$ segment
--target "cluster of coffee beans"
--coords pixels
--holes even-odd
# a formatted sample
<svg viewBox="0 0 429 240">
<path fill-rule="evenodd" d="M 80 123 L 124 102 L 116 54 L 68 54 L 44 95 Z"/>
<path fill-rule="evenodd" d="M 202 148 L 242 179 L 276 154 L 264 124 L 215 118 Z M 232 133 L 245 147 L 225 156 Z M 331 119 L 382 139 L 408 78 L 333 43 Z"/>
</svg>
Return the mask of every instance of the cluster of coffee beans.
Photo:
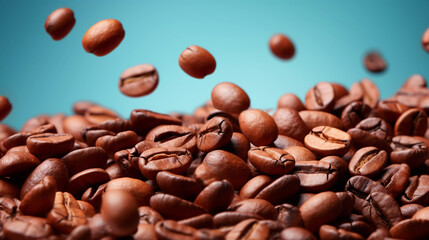
<svg viewBox="0 0 429 240">
<path fill-rule="evenodd" d="M 303 103 L 296 95 L 289 93 L 282 96 L 274 113 L 250 108 L 250 99 L 244 90 L 235 84 L 226 82 L 218 84 L 213 88 L 210 101 L 195 110 L 192 115 L 174 113 L 169 115 L 142 109 L 133 110 L 128 119 L 121 118 L 113 111 L 91 102 L 78 102 L 73 105 L 74 115 L 42 115 L 29 119 L 18 133 L 0 123 L 0 239 L 226 239 L 426 239 L 429 235 L 429 132 L 428 128 L 429 94 L 425 79 L 419 75 L 412 75 L 392 98 L 381 100 L 376 86 L 369 78 L 356 83 L 348 89 L 337 83 L 321 82 L 309 89 Z M 153 66 L 140 65 L 126 71 L 121 75 L 120 88 L 131 96 L 150 93 L 157 82 L 157 73 Z M 10 110 L 10 103 L 3 96 L 0 100 L 0 116 L 5 117 Z M 152 89 L 135 82 L 135 78 L 150 78 Z"/>
</svg>

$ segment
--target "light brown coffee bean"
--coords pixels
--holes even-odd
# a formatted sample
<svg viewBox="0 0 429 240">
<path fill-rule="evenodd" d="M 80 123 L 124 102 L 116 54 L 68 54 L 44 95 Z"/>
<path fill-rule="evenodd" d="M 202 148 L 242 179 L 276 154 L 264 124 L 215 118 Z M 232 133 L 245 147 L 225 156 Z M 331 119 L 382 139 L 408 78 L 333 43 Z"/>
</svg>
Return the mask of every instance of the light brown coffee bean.
<svg viewBox="0 0 429 240">
<path fill-rule="evenodd" d="M 82 42 L 83 47 L 87 53 L 91 53 L 97 56 L 102 56 L 106 55 L 115 49 L 121 42 L 125 36 L 125 32 L 122 25 L 118 20 L 114 19 L 106 19 L 98 22 L 91 27 L 87 31 L 83 37 Z"/>
<path fill-rule="evenodd" d="M 179 65 L 183 71 L 192 77 L 201 79 L 208 75 L 214 73 L 216 66 L 216 61 L 212 54 L 205 49 L 201 47 L 193 45 L 185 49 L 181 54 L 179 58 Z"/>
<path fill-rule="evenodd" d="M 154 91 L 158 85 L 159 79 L 158 73 L 154 66 L 150 64 L 140 64 L 127 69 L 120 75 L 119 84 L 119 88 L 122 93 L 127 96 L 132 97 L 140 97 L 148 95 Z"/>
</svg>

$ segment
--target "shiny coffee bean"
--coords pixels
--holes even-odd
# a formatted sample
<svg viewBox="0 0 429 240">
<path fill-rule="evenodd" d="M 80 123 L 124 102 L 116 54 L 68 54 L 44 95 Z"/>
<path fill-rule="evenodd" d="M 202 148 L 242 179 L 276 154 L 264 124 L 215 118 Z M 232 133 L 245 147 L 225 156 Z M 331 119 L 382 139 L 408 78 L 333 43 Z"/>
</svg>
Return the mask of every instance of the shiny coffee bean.
<svg viewBox="0 0 429 240">
<path fill-rule="evenodd" d="M 189 200 L 193 199 L 202 191 L 202 187 L 195 179 L 175 174 L 165 171 L 161 171 L 156 176 L 156 181 L 161 190 L 165 193 L 169 194 L 185 199 Z"/>
<path fill-rule="evenodd" d="M 379 192 L 371 192 L 366 201 L 365 205 L 362 210 L 362 214 L 365 218 L 370 220 L 378 227 L 390 229 L 395 224 L 402 220 L 402 215 L 400 210 L 399 205 L 391 195 L 385 193 Z"/>
<path fill-rule="evenodd" d="M 183 148 L 188 150 L 192 153 L 196 149 L 197 145 L 197 138 L 195 134 L 188 128 L 182 126 L 172 125 L 162 125 L 152 129 L 145 137 L 145 141 L 150 141 L 156 143 L 160 147 L 176 147 Z"/>
<path fill-rule="evenodd" d="M 271 175 L 281 175 L 285 174 L 289 172 L 294 168 L 295 164 L 295 159 L 290 154 L 283 150 L 275 148 L 269 147 L 256 147 L 249 150 L 248 155 L 249 162 L 259 170 L 264 173 Z"/>
<path fill-rule="evenodd" d="M 374 82 L 369 79 L 363 79 L 357 84 L 352 86 L 350 90 L 351 93 L 355 91 L 353 88 L 356 87 L 356 88 L 360 88 L 360 90 L 355 90 L 362 92 L 363 98 L 363 102 L 372 108 L 375 108 L 377 104 L 380 97 L 380 93 L 378 88 L 375 84 Z"/>
<path fill-rule="evenodd" d="M 393 132 L 390 124 L 384 120 L 380 118 L 376 117 L 369 117 L 359 122 L 360 123 L 356 125 L 356 128 L 363 130 L 377 137 L 385 142 L 390 142 L 392 137 L 393 137 Z"/>
<path fill-rule="evenodd" d="M 213 228 L 213 216 L 209 214 L 204 214 L 197 216 L 186 219 L 185 219 L 178 221 L 179 224 L 183 224 L 189 226 L 190 226 L 196 229 L 204 229 Z"/>
<path fill-rule="evenodd" d="M 134 146 L 138 143 L 138 137 L 136 133 L 132 131 L 124 131 L 126 132 L 121 132 L 114 136 L 106 135 L 98 138 L 95 145 L 104 149 L 109 157 L 113 157 L 116 152 L 121 150 L 130 148 Z"/>
<path fill-rule="evenodd" d="M 278 109 L 283 108 L 290 108 L 295 110 L 299 112 L 300 111 L 305 110 L 305 107 L 302 102 L 295 94 L 291 93 L 286 93 L 280 97 L 278 101 L 277 106 Z"/>
<path fill-rule="evenodd" d="M 272 144 L 268 145 L 279 149 L 284 149 L 288 148 L 292 146 L 297 146 L 304 147 L 304 144 L 297 140 L 287 136 L 282 135 L 278 135 L 278 136 L 275 141 Z"/>
<path fill-rule="evenodd" d="M 349 150 L 351 142 L 351 138 L 349 134 L 339 129 L 327 126 L 320 126 L 312 129 L 310 133 L 305 137 L 304 142 L 307 148 L 312 151 L 322 156 L 333 155 L 341 156 L 345 154 Z"/>
<path fill-rule="evenodd" d="M 281 135 L 285 135 L 298 140 L 302 142 L 309 131 L 308 127 L 299 115 L 299 114 L 296 110 L 289 108 L 280 108 L 282 109 L 277 109 L 275 113 L 273 114 L 273 118 L 276 123 L 278 127 L 279 133 Z"/>
<path fill-rule="evenodd" d="M 278 204 L 290 198 L 298 192 L 300 188 L 300 181 L 298 177 L 293 175 L 285 175 L 277 179 L 272 182 L 259 191 L 254 197 L 256 199 L 262 199 L 268 201 L 273 204 Z"/>
<path fill-rule="evenodd" d="M 250 144 L 246 137 L 243 134 L 235 132 L 232 135 L 231 139 L 222 149 L 238 156 L 242 159 L 247 159 L 249 148 L 250 150 Z"/>
<path fill-rule="evenodd" d="M 320 162 L 325 162 L 331 164 L 336 169 L 338 176 L 339 180 L 343 180 L 347 177 L 349 176 L 348 166 L 348 162 L 342 158 L 341 158 L 337 156 L 328 156 L 321 159 L 320 158 Z"/>
<path fill-rule="evenodd" d="M 424 208 L 422 205 L 416 204 L 407 204 L 400 207 L 400 208 L 403 219 L 412 218 L 416 212 L 417 213 L 420 210 Z"/>
<path fill-rule="evenodd" d="M 401 114 L 408 110 L 408 107 L 404 105 L 397 101 L 389 99 L 385 99 L 387 100 L 382 100 L 378 102 L 377 108 L 379 115 L 384 119 L 389 122 L 393 123 L 398 119 Z"/>
<path fill-rule="evenodd" d="M 84 213 L 87 218 L 87 219 L 92 217 L 96 214 L 94 206 L 93 206 L 89 203 L 85 201 L 79 200 L 77 200 L 78 203 L 81 209 Z"/>
<path fill-rule="evenodd" d="M 306 191 L 315 192 L 319 192 L 327 190 L 331 188 L 336 182 L 338 178 L 338 173 L 336 169 L 332 164 L 325 162 L 313 160 L 311 161 L 304 161 L 296 162 L 295 167 L 292 173 L 299 177 L 300 182 L 300 186 L 302 190 Z"/>
<path fill-rule="evenodd" d="M 180 220 L 189 218 L 201 215 L 207 213 L 207 209 L 203 207 L 191 202 L 168 194 L 160 193 L 151 197 L 150 202 L 150 207 L 161 214 L 164 217 L 168 219 Z"/>
<path fill-rule="evenodd" d="M 247 219 L 256 219 L 261 220 L 264 218 L 254 213 L 241 212 L 233 211 L 225 211 L 217 214 L 213 217 L 214 225 L 216 228 L 229 227 L 231 228 L 240 222 Z"/>
<path fill-rule="evenodd" d="M 234 203 L 229 206 L 228 211 L 233 211 L 245 213 L 251 213 L 256 214 L 260 216 L 265 219 L 269 219 L 276 220 L 278 216 L 278 214 L 273 205 L 267 201 L 262 199 L 246 199 Z"/>
<path fill-rule="evenodd" d="M 388 193 L 388 192 L 381 184 L 363 176 L 354 176 L 349 179 L 345 187 L 345 190 L 355 195 L 355 203 L 354 210 L 358 212 L 362 212 L 363 210 L 367 205 L 366 199 L 367 200 L 369 195 L 373 192 L 377 192 Z"/>
<path fill-rule="evenodd" d="M 89 148 L 79 149 L 71 152 L 60 159 L 65 165 L 67 167 L 68 173 L 71 176 L 79 172 L 89 168 L 105 168 L 108 157 L 105 150 L 99 147 L 87 147 Z"/>
<path fill-rule="evenodd" d="M 427 119 L 427 115 L 423 110 L 415 108 L 412 108 L 403 113 L 397 120 L 395 124 L 394 130 L 395 136 L 399 135 L 418 136 L 423 136 L 426 131 L 428 124 Z"/>
<path fill-rule="evenodd" d="M 222 117 L 214 117 L 206 122 L 201 128 L 197 136 L 198 137 L 197 142 L 198 149 L 203 152 L 207 152 L 224 147 L 230 140 L 232 136 L 233 132 L 233 128 L 231 123 L 226 119 Z"/>
<path fill-rule="evenodd" d="M 392 227 L 389 231 L 391 237 L 399 239 L 423 239 L 427 238 L 428 235 L 429 237 L 429 222 L 428 220 L 416 219 L 407 219 L 398 223 Z"/>
<path fill-rule="evenodd" d="M 35 185 L 22 199 L 19 208 L 23 214 L 27 215 L 34 216 L 44 217 L 52 208 L 54 204 L 55 196 L 57 189 L 55 179 L 47 175 L 40 183 Z"/>
<path fill-rule="evenodd" d="M 109 175 L 104 169 L 100 168 L 90 168 L 85 170 L 84 170 L 70 177 L 66 188 L 66 191 L 76 197 L 80 197 L 83 192 L 90 187 L 100 185 L 109 181 L 110 179 Z"/>
<path fill-rule="evenodd" d="M 289 59 L 293 57 L 295 53 L 295 48 L 293 43 L 292 42 L 286 35 L 282 34 L 275 34 L 270 38 L 269 45 L 271 52 L 277 57 L 281 59 L 285 60 Z"/>
<path fill-rule="evenodd" d="M 27 140 L 27 146 L 30 152 L 36 156 L 40 159 L 45 159 L 53 157 L 61 157 L 71 151 L 73 147 L 75 139 L 72 135 L 68 134 L 55 134 L 45 133 L 43 134 L 38 134 L 30 136 Z"/>
<path fill-rule="evenodd" d="M 140 223 L 154 225 L 158 222 L 164 220 L 163 218 L 158 212 L 147 206 L 142 206 L 138 208 L 138 210 L 140 218 Z"/>
<path fill-rule="evenodd" d="M 364 60 L 364 64 L 367 69 L 368 70 L 372 72 L 380 72 L 384 71 L 386 67 L 386 63 L 385 61 L 379 53 L 375 52 L 371 52 L 366 55 Z"/>
<path fill-rule="evenodd" d="M 28 216 L 20 216 L 15 218 L 11 221 L 5 222 L 3 226 L 3 232 L 6 239 L 16 240 L 29 239 L 47 239 L 53 232 L 52 228 L 48 222 L 43 218 Z"/>
<path fill-rule="evenodd" d="M 72 10 L 68 8 L 59 8 L 52 12 L 47 18 L 44 26 L 47 33 L 51 36 L 53 40 L 60 40 L 64 38 L 72 29 L 76 21 L 74 17 L 74 14 Z"/>
<path fill-rule="evenodd" d="M 223 82 L 218 84 L 212 89 L 211 96 L 212 103 L 215 108 L 228 113 L 234 114 L 238 114 L 243 111 L 249 108 L 250 104 L 250 100 L 249 97 L 245 91 L 237 85 L 233 83 L 227 82 Z"/>
<path fill-rule="evenodd" d="M 381 183 L 382 186 L 394 197 L 396 197 L 400 195 L 405 189 L 408 183 L 408 180 L 410 176 L 410 169 L 408 165 L 406 164 L 391 164 L 382 170 L 377 181 Z"/>
<path fill-rule="evenodd" d="M 417 168 L 423 165 L 425 161 L 428 157 L 428 148 L 424 142 L 417 138 L 401 135 L 403 136 L 397 136 L 392 139 L 391 146 L 393 150 L 390 154 L 390 158 L 391 162 L 397 164 L 406 163 L 412 169 Z"/>
<path fill-rule="evenodd" d="M 76 141 L 81 141 L 83 142 L 84 140 L 82 136 L 82 131 L 86 128 L 92 126 L 93 126 L 86 118 L 80 115 L 73 115 L 66 118 L 63 123 L 64 132 L 70 134 L 74 137 Z"/>
<path fill-rule="evenodd" d="M 278 134 L 278 128 L 275 122 L 271 116 L 265 112 L 261 110 L 257 109 L 250 109 L 244 111 L 240 113 L 239 118 L 239 122 L 242 132 L 249 140 L 253 144 L 257 146 L 265 146 L 271 144 L 277 138 Z"/>
<path fill-rule="evenodd" d="M 216 66 L 216 61 L 212 54 L 205 49 L 201 47 L 193 45 L 185 49 L 181 54 L 179 58 L 179 65 L 183 71 L 192 77 L 201 79 L 208 75 L 212 74 L 215 70 Z"/>
<path fill-rule="evenodd" d="M 281 224 L 284 228 L 297 227 L 303 227 L 304 224 L 301 215 L 299 208 L 290 204 L 285 203 L 281 205 L 278 205 L 275 207 L 278 213 L 278 217 L 277 221 L 281 223 Z"/>
<path fill-rule="evenodd" d="M 136 201 L 139 207 L 140 206 L 148 206 L 151 197 L 154 193 L 154 191 L 148 184 L 141 180 L 127 177 L 122 177 L 124 178 L 119 178 L 112 180 L 107 183 L 105 191 L 115 190 L 119 190 L 126 191 L 132 195 Z"/>
<path fill-rule="evenodd" d="M 401 198 L 401 202 L 404 204 L 414 203 L 426 206 L 429 204 L 429 175 L 422 175 L 420 176 L 413 176 L 409 178 L 409 182 Z"/>
<path fill-rule="evenodd" d="M 12 106 L 10 102 L 9 103 L 9 99 L 4 96 L 0 96 L 0 121 L 4 119 L 9 114 L 12 109 Z"/>
<path fill-rule="evenodd" d="M 320 82 L 317 84 L 312 88 L 308 91 L 305 97 L 305 105 L 308 110 L 316 110 L 329 112 L 333 109 L 335 102 L 335 92 L 333 87 L 330 83 L 326 82 Z"/>
<path fill-rule="evenodd" d="M 226 240 L 245 240 L 256 239 L 267 240 L 269 236 L 270 232 L 269 228 L 255 220 L 256 219 L 249 219 L 241 222 L 232 228 L 231 230 L 225 237 Z"/>
<path fill-rule="evenodd" d="M 336 192 L 336 194 L 340 201 L 342 206 L 342 212 L 340 216 L 341 217 L 348 217 L 352 211 L 354 207 L 355 201 L 356 201 L 355 197 L 352 193 L 348 192 Z"/>
<path fill-rule="evenodd" d="M 366 118 L 371 114 L 371 108 L 367 105 L 364 103 L 359 101 L 355 101 L 346 106 L 341 115 L 341 119 L 343 123 L 345 128 L 348 129 L 354 127 L 360 122 Z"/>
<path fill-rule="evenodd" d="M 121 23 L 117 20 L 113 19 L 106 19 L 98 22 L 91 27 L 87 31 L 83 37 L 82 42 L 83 47 L 87 53 L 91 53 L 97 56 L 102 56 L 106 55 L 115 49 L 121 42 L 125 36 L 125 32 L 123 28 Z"/>
<path fill-rule="evenodd" d="M 181 125 L 181 120 L 176 118 L 169 115 L 154 112 L 147 110 L 140 109 L 136 109 L 131 112 L 130 118 L 133 129 L 138 133 L 142 135 L 146 135 L 149 131 L 156 127 L 160 125 Z"/>
<path fill-rule="evenodd" d="M 105 121 L 114 120 L 120 117 L 113 111 L 107 108 L 101 106 L 95 105 L 90 107 L 85 111 L 84 117 L 92 124 L 97 125 L 98 125 L 105 122 Z"/>
<path fill-rule="evenodd" d="M 234 188 L 230 182 L 226 180 L 221 181 L 217 181 L 213 182 L 204 188 L 196 198 L 194 203 L 203 207 L 211 213 L 217 213 L 222 211 L 226 209 L 232 201 L 234 196 Z M 213 201 L 214 198 L 217 201 Z"/>
<path fill-rule="evenodd" d="M 402 86 L 401 89 L 410 89 L 427 88 L 427 84 L 426 80 L 422 75 L 418 74 L 413 74 L 408 78 Z"/>
<path fill-rule="evenodd" d="M 316 155 L 306 148 L 301 146 L 292 146 L 290 147 L 284 149 L 284 150 L 294 157 L 295 161 L 301 161 L 316 160 Z"/>
<path fill-rule="evenodd" d="M 375 147 L 366 147 L 358 150 L 352 158 L 349 164 L 349 170 L 350 174 L 355 175 L 360 175 L 365 176 L 370 178 L 382 171 L 388 160 L 388 155 L 385 150 L 380 150 Z"/>
<path fill-rule="evenodd" d="M 1 159 L 0 164 L 0 176 L 14 176 L 22 174 L 27 174 L 32 171 L 40 164 L 40 160 L 35 156 L 29 152 L 26 146 L 20 146 L 9 149 L 6 153 Z"/>
<path fill-rule="evenodd" d="M 301 118 L 306 124 L 309 130 L 310 129 L 311 129 L 318 126 L 328 126 L 340 129 L 344 129 L 344 127 L 343 123 L 340 118 L 332 114 L 325 112 L 321 111 L 309 110 L 304 110 L 299 112 L 299 114 Z"/>
<path fill-rule="evenodd" d="M 119 88 L 122 93 L 127 96 L 132 97 L 140 97 L 148 95 L 154 91 L 158 85 L 159 77 L 157 71 L 153 65 L 149 64 L 140 64 L 127 69 L 121 75 L 119 81 Z"/>
<path fill-rule="evenodd" d="M 57 231 L 66 234 L 70 233 L 74 228 L 80 225 L 83 225 L 87 223 L 86 217 L 83 211 L 81 210 L 79 205 L 75 198 L 70 194 L 66 192 L 62 193 L 63 192 L 57 192 L 55 196 L 54 206 L 47 216 L 47 222 L 52 225 L 53 228 Z"/>
</svg>

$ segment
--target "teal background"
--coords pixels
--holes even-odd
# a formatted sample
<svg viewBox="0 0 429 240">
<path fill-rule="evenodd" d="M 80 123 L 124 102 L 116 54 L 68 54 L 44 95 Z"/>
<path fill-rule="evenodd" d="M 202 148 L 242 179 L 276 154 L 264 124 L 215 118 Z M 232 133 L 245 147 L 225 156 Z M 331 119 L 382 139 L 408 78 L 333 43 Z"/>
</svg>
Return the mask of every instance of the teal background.
<svg viewBox="0 0 429 240">
<path fill-rule="evenodd" d="M 242 87 L 250 95 L 252 108 L 275 108 L 278 98 L 286 92 L 292 92 L 303 98 L 307 90 L 320 81 L 332 81 L 341 83 L 349 87 L 354 82 L 367 77 L 373 80 L 379 87 L 383 98 L 390 97 L 411 74 L 418 73 L 429 78 L 429 54 L 422 49 L 421 42 L 422 34 L 429 25 L 429 1 L 259 1 L 209 1 L 123 0 L 113 1 L 101 0 L 45 1 L 0 0 L 0 94 L 8 97 L 13 105 L 12 113 L 3 121 L 17 129 L 28 119 L 39 114 L 72 113 L 71 107 L 74 102 L 80 100 L 91 100 L 116 111 L 127 119 L 132 109 L 141 108 L 167 113 L 174 112 L 192 113 L 194 109 L 210 98 L 211 89 L 220 82 L 231 81 Z M 99 20 L 114 18 L 122 22 L 126 33 L 124 40 L 112 53 L 102 58 L 84 52 L 80 41 L 87 29 Z M 130 98 L 121 94 L 118 88 L 118 77 L 126 68 L 142 63 L 151 63 L 158 69 L 160 77 L 159 87 L 151 95 L 139 98 Z M 199 45 L 210 51 L 218 61 L 215 73 L 202 80 L 192 78 L 184 73 L 178 65 L 178 56 L 189 45 Z M 60 41 L 53 41 L 44 29 L 45 19 L 51 12 L 60 7 L 69 7 L 75 12 L 76 24 L 68 36 Z M 274 57 L 268 49 L 268 39 L 277 32 L 286 33 L 296 46 L 296 56 L 290 61 L 282 61 Z M 375 49 L 382 53 L 388 64 L 388 70 L 381 74 L 374 74 L 365 70 L 361 61 L 366 52 Z"/>
</svg>

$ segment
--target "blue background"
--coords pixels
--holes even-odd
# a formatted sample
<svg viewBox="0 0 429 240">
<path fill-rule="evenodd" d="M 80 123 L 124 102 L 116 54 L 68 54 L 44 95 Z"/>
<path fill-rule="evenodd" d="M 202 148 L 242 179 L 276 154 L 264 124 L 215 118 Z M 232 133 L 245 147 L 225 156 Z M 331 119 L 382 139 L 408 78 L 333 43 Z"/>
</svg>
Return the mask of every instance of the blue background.
<svg viewBox="0 0 429 240">
<path fill-rule="evenodd" d="M 429 1 L 250 1 L 184 1 L 143 0 L 128 1 L 84 0 L 62 1 L 38 1 L 0 0 L 0 94 L 8 97 L 13 105 L 12 113 L 3 121 L 18 129 L 28 119 L 39 114 L 72 113 L 72 104 L 79 100 L 91 100 L 116 111 L 127 119 L 132 109 L 141 108 L 167 113 L 174 112 L 192 113 L 194 109 L 210 98 L 211 89 L 220 82 L 231 81 L 242 87 L 250 95 L 252 108 L 275 108 L 278 98 L 286 92 L 293 92 L 303 99 L 307 90 L 320 81 L 332 81 L 342 83 L 348 87 L 354 82 L 366 77 L 372 79 L 379 87 L 383 98 L 390 97 L 410 75 L 417 73 L 429 78 L 429 54 L 422 49 L 421 42 L 422 34 L 429 25 Z M 107 56 L 99 57 L 86 53 L 82 48 L 81 40 L 87 29 L 99 20 L 114 18 L 122 22 L 126 35 L 120 46 Z M 161 79 L 158 88 L 149 96 L 138 98 L 130 98 L 121 94 L 118 88 L 118 77 L 126 68 L 142 63 L 152 63 L 158 70 Z M 218 61 L 215 73 L 202 80 L 192 78 L 184 73 L 178 65 L 178 56 L 189 45 L 199 45 L 210 51 Z M 60 7 L 69 7 L 75 12 L 76 24 L 68 36 L 60 41 L 53 41 L 44 29 L 45 19 L 51 12 Z M 284 33 L 292 39 L 296 48 L 296 56 L 290 61 L 282 61 L 274 57 L 268 49 L 269 37 L 278 32 Z M 362 63 L 363 56 L 370 50 L 379 50 L 388 63 L 388 70 L 381 74 L 374 74 L 365 70 Z"/>
</svg>

